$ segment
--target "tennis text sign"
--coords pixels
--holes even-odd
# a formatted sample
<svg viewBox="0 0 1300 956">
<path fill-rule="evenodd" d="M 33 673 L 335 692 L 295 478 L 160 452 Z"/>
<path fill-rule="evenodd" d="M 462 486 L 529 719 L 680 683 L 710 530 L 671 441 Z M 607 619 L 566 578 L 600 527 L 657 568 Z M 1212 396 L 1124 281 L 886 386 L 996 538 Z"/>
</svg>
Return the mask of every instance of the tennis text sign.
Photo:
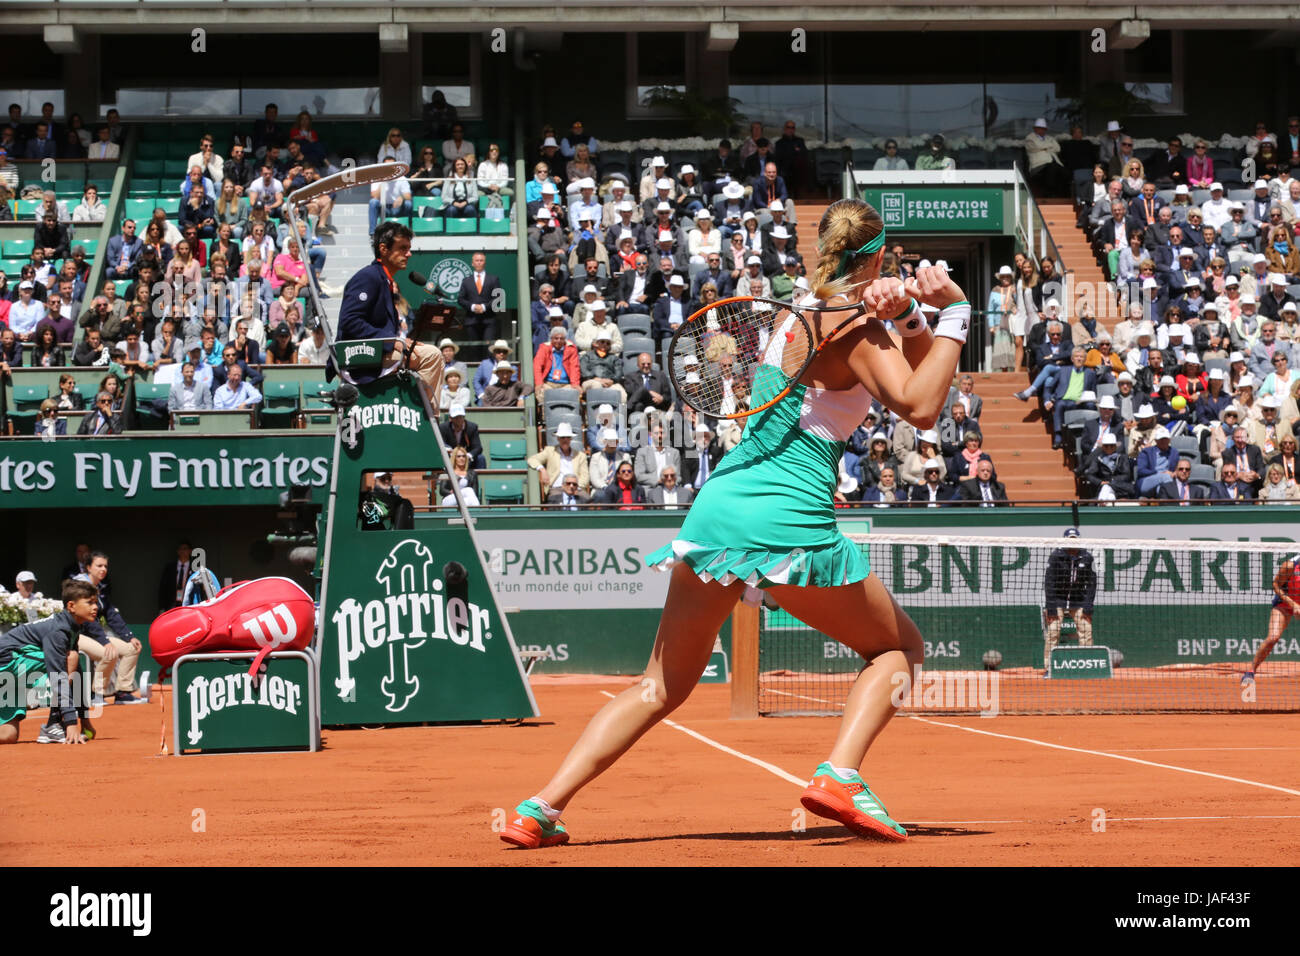
<svg viewBox="0 0 1300 956">
<path fill-rule="evenodd" d="M 1112 678 L 1110 650 L 1106 646 L 1058 646 L 1052 649 L 1051 660 L 1051 675 L 1053 679 L 1079 679 Z"/>
<path fill-rule="evenodd" d="M 271 653 L 265 660 L 265 670 L 255 682 L 248 672 L 253 653 L 187 655 L 179 659 L 174 669 L 175 707 L 175 753 L 266 752 L 319 749 L 319 719 L 316 707 L 316 672 L 312 655 L 298 651 Z"/>
<path fill-rule="evenodd" d="M 916 186 L 864 190 L 863 198 L 881 213 L 887 230 L 907 232 L 966 232 L 1001 233 L 1003 228 L 1003 193 L 1001 189 L 981 188 L 936 188 Z"/>
</svg>

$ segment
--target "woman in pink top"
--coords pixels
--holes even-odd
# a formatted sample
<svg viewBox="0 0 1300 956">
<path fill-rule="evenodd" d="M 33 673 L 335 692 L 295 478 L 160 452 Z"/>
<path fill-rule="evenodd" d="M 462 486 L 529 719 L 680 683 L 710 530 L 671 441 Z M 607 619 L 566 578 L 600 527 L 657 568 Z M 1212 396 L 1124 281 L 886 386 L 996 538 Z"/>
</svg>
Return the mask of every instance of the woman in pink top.
<svg viewBox="0 0 1300 956">
<path fill-rule="evenodd" d="M 308 284 L 306 277 L 307 272 L 306 265 L 300 254 L 300 247 L 297 238 L 291 236 L 286 238 L 283 252 L 274 258 L 273 267 L 272 288 L 278 292 L 283 284 L 289 283 L 293 285 L 294 299 L 303 294 Z"/>
<path fill-rule="evenodd" d="M 166 269 L 165 277 L 170 284 L 178 279 L 182 280 L 185 287 L 195 289 L 199 288 L 202 281 L 202 269 L 194 255 L 189 240 L 183 238 L 176 244 L 173 256 Z"/>
</svg>

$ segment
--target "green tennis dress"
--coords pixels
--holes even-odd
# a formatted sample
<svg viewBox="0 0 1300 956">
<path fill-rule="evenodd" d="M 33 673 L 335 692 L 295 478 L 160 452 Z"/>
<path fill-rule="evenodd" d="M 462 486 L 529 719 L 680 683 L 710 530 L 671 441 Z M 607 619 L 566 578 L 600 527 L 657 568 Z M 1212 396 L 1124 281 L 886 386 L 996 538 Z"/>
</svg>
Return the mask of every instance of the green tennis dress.
<svg viewBox="0 0 1300 956">
<path fill-rule="evenodd" d="M 867 556 L 837 529 L 833 496 L 837 486 L 838 465 L 847 441 L 871 407 L 872 397 L 860 383 L 850 390 L 835 391 L 796 384 L 781 402 L 749 417 L 743 438 L 721 461 L 694 501 L 676 539 L 646 557 L 647 565 L 664 570 L 681 560 L 705 581 L 717 580 L 726 585 L 738 580 L 759 589 L 781 584 L 823 587 L 844 585 L 864 579 L 870 571 Z M 779 355 L 769 353 L 755 374 L 752 401 L 758 406 L 779 392 L 785 381 L 779 370 Z"/>
</svg>

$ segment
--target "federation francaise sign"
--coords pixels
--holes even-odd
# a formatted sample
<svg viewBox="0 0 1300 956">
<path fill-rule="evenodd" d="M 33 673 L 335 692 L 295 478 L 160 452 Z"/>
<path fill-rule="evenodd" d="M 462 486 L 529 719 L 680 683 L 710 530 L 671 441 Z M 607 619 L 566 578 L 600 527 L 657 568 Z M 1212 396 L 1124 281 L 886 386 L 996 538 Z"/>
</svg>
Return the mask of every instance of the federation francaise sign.
<svg viewBox="0 0 1300 956">
<path fill-rule="evenodd" d="M 999 189 L 919 188 L 866 190 L 863 197 L 881 213 L 887 230 L 939 232 L 978 232 L 1001 233 L 1003 228 L 1003 194 Z"/>
</svg>

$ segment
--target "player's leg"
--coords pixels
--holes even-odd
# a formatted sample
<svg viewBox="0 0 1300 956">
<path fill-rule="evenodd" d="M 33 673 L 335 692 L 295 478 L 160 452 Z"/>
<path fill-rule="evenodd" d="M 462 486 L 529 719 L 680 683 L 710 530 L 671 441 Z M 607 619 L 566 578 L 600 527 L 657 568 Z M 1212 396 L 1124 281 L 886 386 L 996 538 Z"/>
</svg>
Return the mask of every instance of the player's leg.
<svg viewBox="0 0 1300 956">
<path fill-rule="evenodd" d="M 1256 653 L 1247 676 L 1253 676 L 1258 671 L 1277 643 L 1292 617 L 1277 606 L 1271 609 L 1267 637 Z"/>
<path fill-rule="evenodd" d="M 697 685 L 712 652 L 716 636 L 741 595 L 744 586 L 738 583 L 725 587 L 716 582 L 704 582 L 688 567 L 680 563 L 672 572 L 669 592 L 648 666 L 641 681 L 627 688 L 594 716 L 551 780 L 537 794 L 556 810 L 563 809 L 581 788 L 608 768 L 648 730 L 678 707 Z"/>
<path fill-rule="evenodd" d="M 830 760 L 835 766 L 859 768 L 872 742 L 896 711 L 893 699 L 903 677 L 911 678 L 913 666 L 923 664 L 923 642 L 918 627 L 897 603 L 876 575 L 872 574 L 862 581 L 848 586 L 824 588 L 787 585 L 770 588 L 769 593 L 782 608 L 811 627 L 850 647 L 868 662 L 851 688 Z"/>
<path fill-rule="evenodd" d="M 874 574 L 857 584 L 831 588 L 784 586 L 771 589 L 772 596 L 784 609 L 812 627 L 852 648 L 868 662 L 857 678 L 847 700 L 837 737 L 827 760 L 818 767 L 802 799 L 804 806 L 821 816 L 841 822 L 860 835 L 872 834 L 895 840 L 906 839 L 906 831 L 893 820 L 858 772 L 871 744 L 897 710 L 896 701 L 900 700 L 923 661 L 924 645 L 918 628 Z"/>
</svg>

